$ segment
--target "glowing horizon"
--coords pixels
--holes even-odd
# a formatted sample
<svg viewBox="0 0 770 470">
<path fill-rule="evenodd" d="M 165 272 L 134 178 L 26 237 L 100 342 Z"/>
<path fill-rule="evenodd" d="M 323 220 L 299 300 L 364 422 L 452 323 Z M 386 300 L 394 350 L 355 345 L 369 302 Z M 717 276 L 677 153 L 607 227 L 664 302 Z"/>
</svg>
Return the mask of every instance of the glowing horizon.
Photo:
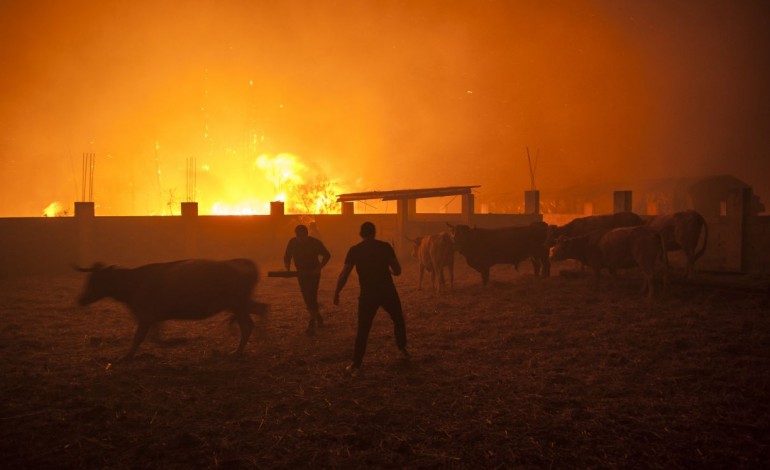
<svg viewBox="0 0 770 470">
<path fill-rule="evenodd" d="M 31 2 L 0 2 L 0 90 L 0 216 L 39 216 L 56 200 L 65 210 L 81 196 L 81 153 L 96 154 L 93 197 L 103 215 L 143 215 L 168 213 L 187 198 L 186 161 L 196 159 L 198 201 L 201 212 L 259 212 L 277 194 L 275 168 L 253 166 L 259 156 L 293 155 L 304 185 L 331 185 L 344 191 L 482 184 L 485 197 L 497 200 L 530 188 L 526 149 L 541 149 L 536 186 L 550 188 L 676 176 L 694 177 L 730 173 L 750 184 L 760 196 L 770 196 L 770 138 L 770 90 L 768 6 L 738 2 L 669 2 L 655 6 L 636 2 L 448 2 L 356 2 L 343 8 L 326 0 L 304 2 L 178 1 L 97 2 L 42 0 Z M 324 198 L 309 200 L 288 191 L 286 204 L 325 208 Z"/>
</svg>

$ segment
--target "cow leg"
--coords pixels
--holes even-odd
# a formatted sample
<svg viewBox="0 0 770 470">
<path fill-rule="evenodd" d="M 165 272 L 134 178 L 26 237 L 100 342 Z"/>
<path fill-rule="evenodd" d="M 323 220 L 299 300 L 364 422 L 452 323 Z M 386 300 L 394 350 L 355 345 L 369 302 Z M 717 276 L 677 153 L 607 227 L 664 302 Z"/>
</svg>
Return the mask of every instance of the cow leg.
<svg viewBox="0 0 770 470">
<path fill-rule="evenodd" d="M 446 290 L 446 283 L 444 273 L 444 269 L 442 266 L 438 273 L 439 279 L 439 283 L 438 292 L 441 293 L 441 292 Z"/>
<path fill-rule="evenodd" d="M 692 279 L 694 272 L 694 255 L 693 251 L 686 248 L 683 249 L 686 257 L 686 272 L 685 277 L 688 279 Z"/>
<path fill-rule="evenodd" d="M 437 276 L 436 269 L 433 269 L 431 272 L 431 292 L 435 294 L 436 290 L 436 278 Z"/>
<path fill-rule="evenodd" d="M 420 269 L 418 285 L 418 290 L 421 290 L 422 283 L 423 279 L 424 273 L 425 268 L 423 264 L 420 264 Z"/>
<path fill-rule="evenodd" d="M 482 268 L 480 271 L 482 279 L 482 285 L 485 286 L 488 284 L 489 278 L 490 269 L 491 268 L 487 267 L 486 268 Z"/>
<path fill-rule="evenodd" d="M 550 260 L 548 254 L 549 253 L 546 253 L 542 260 L 542 277 L 546 278 L 550 277 L 550 266 L 551 268 Z"/>
<path fill-rule="evenodd" d="M 594 289 L 597 294 L 599 290 L 600 276 L 601 268 L 598 269 L 594 269 Z"/>
<path fill-rule="evenodd" d="M 132 358 L 147 335 L 152 325 L 151 323 L 141 322 L 138 323 L 132 343 L 132 344 L 127 354 L 119 360 L 126 360 Z"/>
<path fill-rule="evenodd" d="M 235 313 L 234 318 L 238 321 L 241 331 L 241 339 L 238 347 L 234 354 L 241 354 L 243 351 L 252 331 L 254 327 L 254 324 L 250 317 L 247 313 Z"/>
<path fill-rule="evenodd" d="M 647 297 L 651 299 L 654 294 L 654 271 L 651 273 L 644 273 L 644 278 L 642 290 L 642 293 L 647 292 Z"/>
<path fill-rule="evenodd" d="M 541 265 L 540 260 L 536 257 L 532 256 L 531 259 L 532 264 L 533 268 L 533 272 L 535 276 L 539 276 L 541 271 Z"/>
</svg>

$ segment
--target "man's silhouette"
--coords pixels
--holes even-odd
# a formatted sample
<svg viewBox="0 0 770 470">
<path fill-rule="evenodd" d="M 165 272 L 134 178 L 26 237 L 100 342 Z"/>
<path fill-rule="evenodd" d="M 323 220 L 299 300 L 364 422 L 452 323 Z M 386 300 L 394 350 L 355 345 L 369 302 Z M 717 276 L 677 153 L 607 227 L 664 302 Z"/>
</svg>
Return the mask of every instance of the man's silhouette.
<svg viewBox="0 0 770 470">
<path fill-rule="evenodd" d="M 390 315 L 394 325 L 394 332 L 397 346 L 404 358 L 409 357 L 406 347 L 406 332 L 401 303 L 391 275 L 400 275 L 401 268 L 391 244 L 375 239 L 376 229 L 372 222 L 366 222 L 361 225 L 360 234 L 362 241 L 350 248 L 345 259 L 343 269 L 339 276 L 334 298 L 334 304 L 339 306 L 339 296 L 354 266 L 357 272 L 360 286 L 360 293 L 358 305 L 358 323 L 353 360 L 346 370 L 352 375 L 356 375 L 361 365 L 366 348 L 370 329 L 377 310 L 380 306 Z"/>
<path fill-rule="evenodd" d="M 330 258 L 330 253 L 321 241 L 308 235 L 308 228 L 304 225 L 298 225 L 295 229 L 295 237 L 289 240 L 284 256 L 284 265 L 289 271 L 293 259 L 297 272 L 298 283 L 309 314 L 309 322 L 307 330 L 307 335 L 314 335 L 317 326 L 321 326 L 323 321 L 319 311 L 318 298 L 318 291 L 322 269 L 328 262 Z"/>
</svg>

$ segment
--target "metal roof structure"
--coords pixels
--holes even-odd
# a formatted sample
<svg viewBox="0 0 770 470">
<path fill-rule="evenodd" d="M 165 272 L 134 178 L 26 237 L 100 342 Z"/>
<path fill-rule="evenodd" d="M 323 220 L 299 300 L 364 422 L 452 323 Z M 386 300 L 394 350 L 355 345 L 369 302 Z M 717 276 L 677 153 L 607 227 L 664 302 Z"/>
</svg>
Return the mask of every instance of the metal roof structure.
<svg viewBox="0 0 770 470">
<path fill-rule="evenodd" d="M 372 199 L 381 199 L 382 201 L 397 200 L 404 200 L 437 197 L 460 195 L 472 194 L 472 189 L 480 187 L 480 185 L 473 185 L 469 186 L 456 186 L 437 188 L 407 189 L 401 190 L 379 191 L 375 191 L 343 194 L 337 195 L 337 202 L 349 202 Z"/>
</svg>

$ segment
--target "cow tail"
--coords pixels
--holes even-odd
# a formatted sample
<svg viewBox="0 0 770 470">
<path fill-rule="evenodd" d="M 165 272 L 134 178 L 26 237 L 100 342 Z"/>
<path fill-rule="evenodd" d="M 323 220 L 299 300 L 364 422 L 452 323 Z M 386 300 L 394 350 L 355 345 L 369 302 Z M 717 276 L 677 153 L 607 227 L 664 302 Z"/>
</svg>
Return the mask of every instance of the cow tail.
<svg viewBox="0 0 770 470">
<path fill-rule="evenodd" d="M 708 241 L 708 226 L 706 221 L 699 212 L 697 215 L 702 223 L 703 225 L 704 238 L 702 247 L 695 253 L 693 261 L 698 260 L 704 253 L 706 249 Z"/>
</svg>

